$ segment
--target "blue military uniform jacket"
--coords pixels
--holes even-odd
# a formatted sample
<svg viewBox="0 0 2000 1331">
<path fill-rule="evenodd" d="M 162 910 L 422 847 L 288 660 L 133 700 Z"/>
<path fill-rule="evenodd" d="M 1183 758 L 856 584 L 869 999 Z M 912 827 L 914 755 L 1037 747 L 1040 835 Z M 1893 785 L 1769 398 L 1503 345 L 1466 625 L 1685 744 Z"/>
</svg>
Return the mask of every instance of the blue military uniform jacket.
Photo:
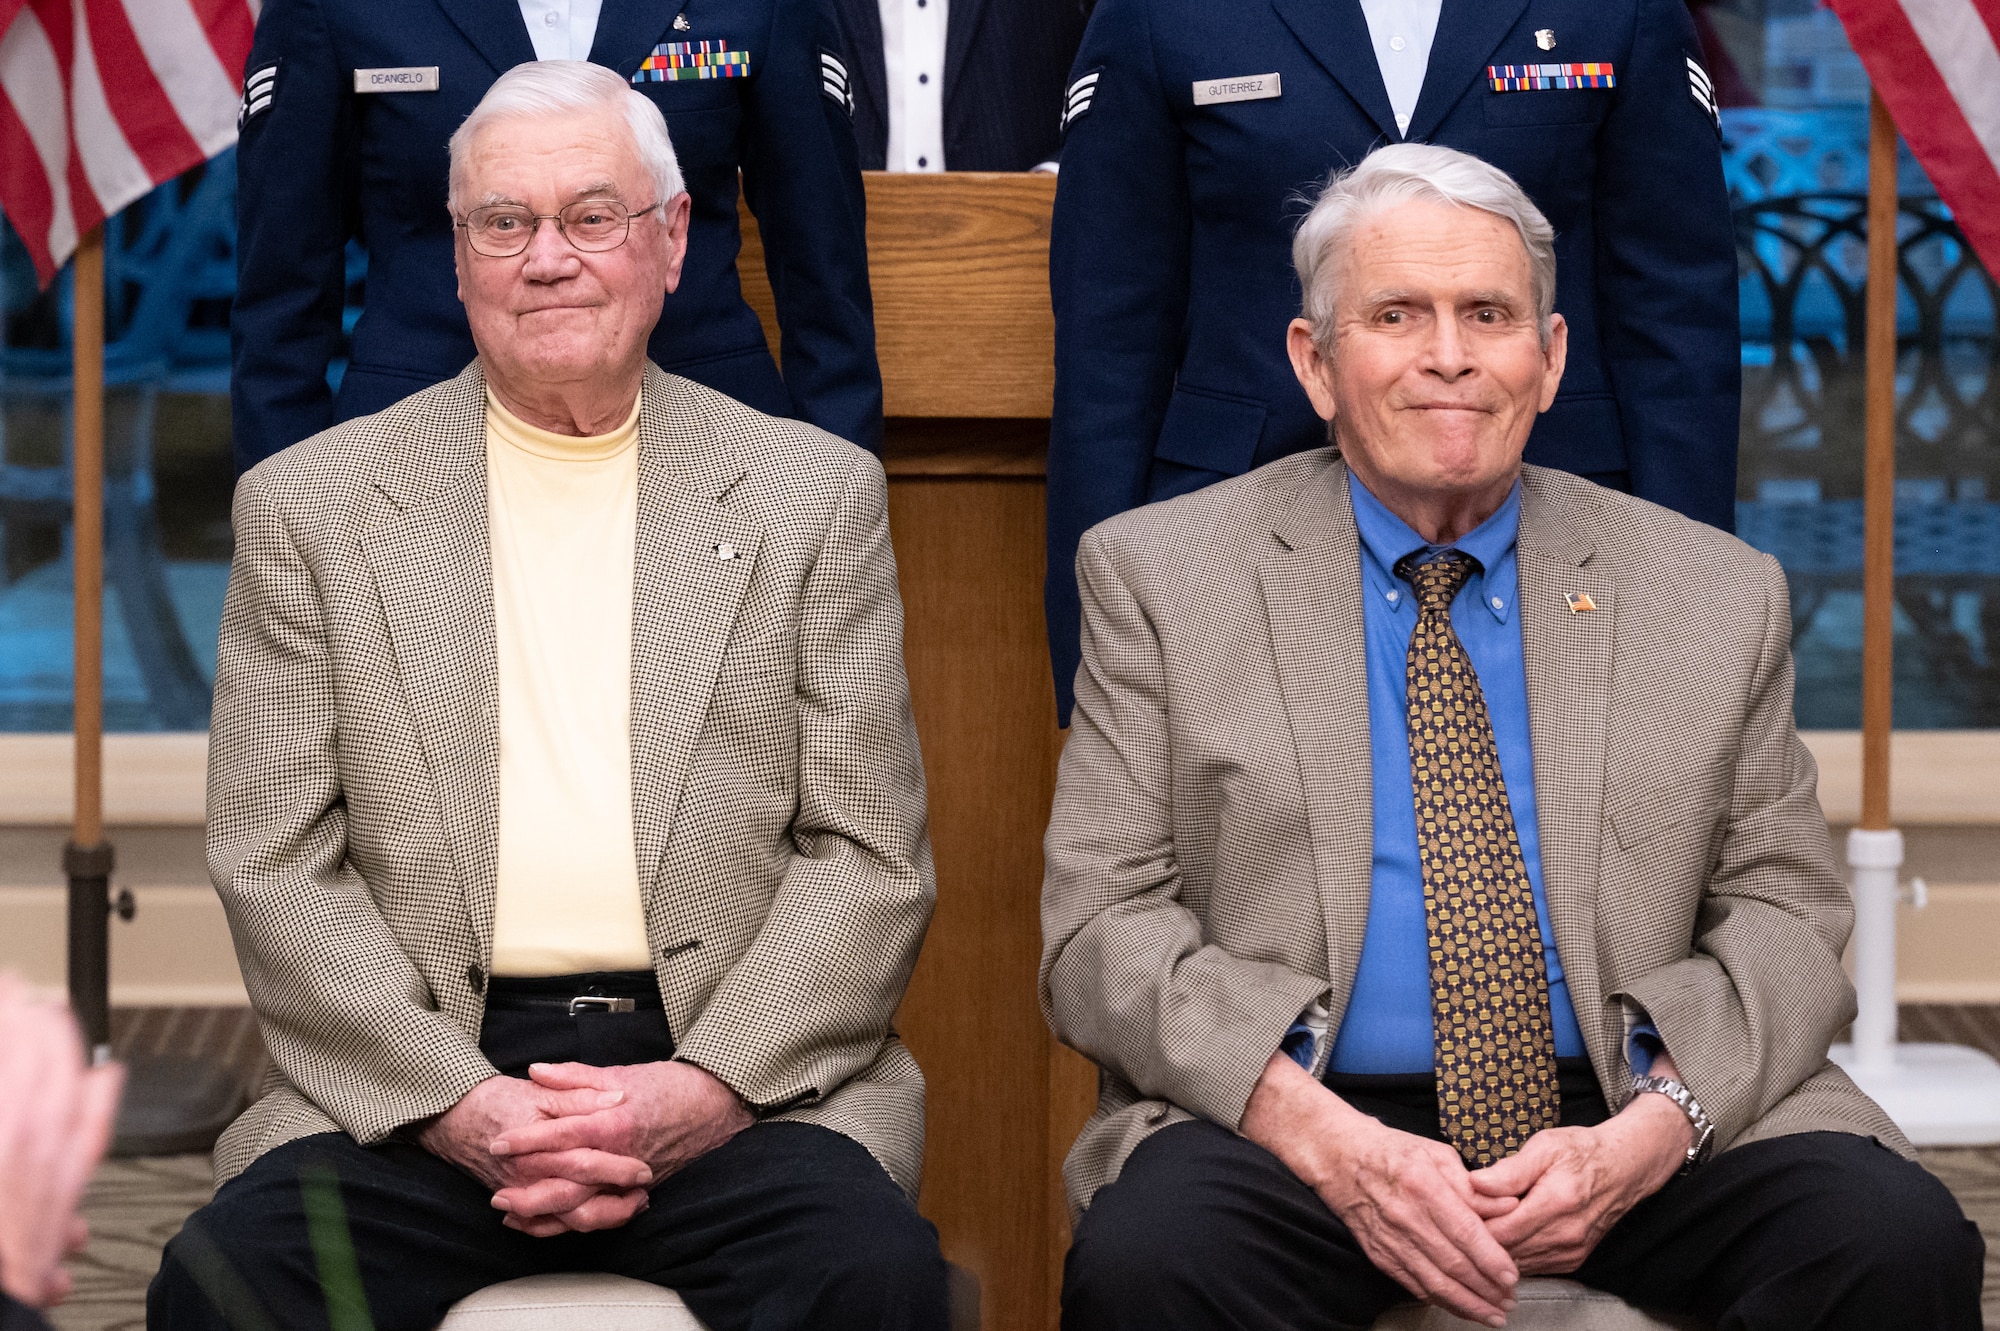
<svg viewBox="0 0 2000 1331">
<path fill-rule="evenodd" d="M 502 71 L 537 58 L 516 0 L 266 0 L 247 70 L 239 165 L 239 286 L 232 315 L 234 443 L 239 470 L 338 421 L 369 413 L 458 373 L 476 354 L 456 288 L 447 189 L 447 139 Z M 653 361 L 770 414 L 798 417 L 872 449 L 880 449 L 882 401 L 866 263 L 864 204 L 846 88 L 831 17 L 818 0 L 604 0 L 590 58 L 630 78 L 662 44 L 720 42 L 749 58 L 744 76 L 640 81 L 636 86 L 663 110 L 693 204 L 685 272 L 650 340 Z M 782 334 L 783 376 L 770 355 L 758 318 L 741 297 L 738 272 L 738 171 L 763 235 Z M 352 360 L 335 399 L 324 376 L 339 347 L 345 240 L 358 233 L 370 251 L 365 310 L 353 331 Z M 437 90 L 356 93 L 355 70 L 436 67 Z"/>
<path fill-rule="evenodd" d="M 1285 328 L 1301 306 L 1289 245 L 1308 198 L 1329 172 L 1403 138 L 1470 151 L 1511 173 L 1556 229 L 1559 309 L 1570 325 L 1568 366 L 1559 395 L 1530 438 L 1527 460 L 1605 480 L 1727 530 L 1732 524 L 1740 380 L 1735 250 L 1714 109 L 1683 0 L 1444 0 L 1424 84 L 1406 134 L 1399 134 L 1358 0 L 1099 0 L 1073 69 L 1052 240 L 1057 373 L 1048 480 L 1048 619 L 1060 712 L 1066 724 L 1080 643 L 1073 556 L 1083 531 L 1121 510 L 1203 486 L 1327 440 L 1285 356 Z M 1615 86 L 1494 91 L 1490 65 L 1609 64 Z M 1280 95 L 1195 105 L 1195 87 L 1252 76 Z"/>
</svg>

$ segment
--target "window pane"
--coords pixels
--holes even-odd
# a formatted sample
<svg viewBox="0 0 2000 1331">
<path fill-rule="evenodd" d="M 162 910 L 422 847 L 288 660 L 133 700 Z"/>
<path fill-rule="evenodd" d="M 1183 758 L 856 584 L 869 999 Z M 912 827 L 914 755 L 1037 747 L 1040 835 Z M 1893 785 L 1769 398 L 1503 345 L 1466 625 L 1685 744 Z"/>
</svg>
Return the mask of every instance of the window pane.
<svg viewBox="0 0 2000 1331">
<path fill-rule="evenodd" d="M 1856 728 L 1860 721 L 1863 406 L 1868 82 L 1833 13 L 1803 0 L 1738 0 L 1695 7 L 1696 18 L 1723 102 L 1725 169 L 1737 218 L 1744 386 L 1738 497 L 1739 535 L 1779 558 L 1790 579 L 1798 672 L 1797 717 L 1805 728 Z M 1995 335 L 1996 289 L 1906 148 L 1899 164 L 1901 283 L 1898 295 L 1895 722 L 1899 728 L 1956 728 L 2000 725 L 2000 679 L 1987 643 L 2000 644 L 2000 501 L 1994 455 L 2000 408 Z"/>
</svg>

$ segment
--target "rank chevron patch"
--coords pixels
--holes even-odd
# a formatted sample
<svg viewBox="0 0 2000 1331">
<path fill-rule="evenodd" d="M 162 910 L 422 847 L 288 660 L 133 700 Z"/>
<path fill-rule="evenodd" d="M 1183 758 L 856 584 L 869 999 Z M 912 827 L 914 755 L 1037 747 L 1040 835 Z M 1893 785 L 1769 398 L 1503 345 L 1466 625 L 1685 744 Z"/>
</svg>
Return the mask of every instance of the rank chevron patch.
<svg viewBox="0 0 2000 1331">
<path fill-rule="evenodd" d="M 1079 118 L 1090 110 L 1102 70 L 1101 66 L 1080 76 L 1069 88 L 1065 96 L 1065 106 L 1060 120 L 1059 129 L 1064 132 Z"/>
<path fill-rule="evenodd" d="M 854 101 L 848 72 L 843 62 L 831 52 L 821 49 L 820 54 L 822 89 L 825 95 L 843 107 L 851 117 L 854 111 Z"/>
</svg>

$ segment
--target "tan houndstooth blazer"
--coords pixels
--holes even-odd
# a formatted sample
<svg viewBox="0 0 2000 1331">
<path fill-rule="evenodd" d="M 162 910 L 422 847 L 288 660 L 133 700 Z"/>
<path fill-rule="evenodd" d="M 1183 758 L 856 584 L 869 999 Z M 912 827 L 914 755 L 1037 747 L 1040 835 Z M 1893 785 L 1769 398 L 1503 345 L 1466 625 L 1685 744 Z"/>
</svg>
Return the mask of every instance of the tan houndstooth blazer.
<svg viewBox="0 0 2000 1331">
<path fill-rule="evenodd" d="M 1083 662 L 1047 840 L 1041 1001 L 1057 1034 L 1101 1067 L 1099 1106 L 1065 1163 L 1071 1206 L 1081 1209 L 1150 1132 L 1195 1114 L 1232 1127 L 1285 1030 L 1314 1000 L 1326 1001 L 1336 1029 L 1356 972 L 1371 894 L 1372 788 L 1358 545 L 1343 465 L 1325 448 L 1103 524 L 1084 537 L 1076 565 L 1084 603 Z M 1629 1097 L 1623 1035 L 1629 1003 L 1651 1014 L 1690 1088 L 1717 1123 L 1717 1148 L 1775 1135 L 1821 1129 L 1869 1134 L 1907 1152 L 1892 1123 L 1825 1056 L 1855 1007 L 1840 961 L 1852 914 L 1815 792 L 1816 768 L 1793 730 L 1788 588 L 1776 562 L 1721 532 L 1556 471 L 1525 468 L 1517 562 L 1544 874 L 1553 927 L 1588 1052 L 1614 1109 Z M 1572 614 L 1570 592 L 1588 595 L 1596 610 Z"/>
<path fill-rule="evenodd" d="M 913 1194 L 923 1148 L 924 1079 L 890 1025 L 921 944 L 934 896 L 922 774 L 902 658 L 902 622 L 880 464 L 860 450 L 809 426 L 773 419 L 649 365 L 641 398 L 631 697 L 634 826 L 647 935 L 679 1056 L 712 1071 L 763 1114 L 821 1124 L 859 1140 Z M 217 1146 L 217 1176 L 224 1180 L 282 1141 L 339 1128 L 366 1145 L 447 1109 L 494 1070 L 478 1049 L 494 912 L 498 783 L 497 668 L 487 522 L 484 382 L 477 362 L 458 377 L 284 451 L 245 476 L 235 496 L 236 553 L 222 623 L 209 765 L 207 855 L 275 1068 L 261 1097 Z"/>
</svg>

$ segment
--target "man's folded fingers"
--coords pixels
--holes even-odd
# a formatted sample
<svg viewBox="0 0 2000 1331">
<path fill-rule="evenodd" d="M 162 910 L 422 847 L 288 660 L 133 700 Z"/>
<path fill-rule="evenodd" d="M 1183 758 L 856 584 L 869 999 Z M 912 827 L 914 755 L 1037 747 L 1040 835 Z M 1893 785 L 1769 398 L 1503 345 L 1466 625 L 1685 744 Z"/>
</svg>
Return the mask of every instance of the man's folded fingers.
<svg viewBox="0 0 2000 1331">
<path fill-rule="evenodd" d="M 626 1189 L 651 1185 L 654 1180 L 652 1169 L 645 1162 L 632 1157 L 590 1148 L 517 1155 L 511 1158 L 510 1173 L 525 1182 L 559 1178 L 593 1186 Z"/>
<path fill-rule="evenodd" d="M 538 1238 L 545 1238 L 568 1232 L 569 1228 L 560 1218 L 547 1216 L 533 1217 L 523 1217 L 510 1214 L 503 1218 L 504 1226 Z"/>
<path fill-rule="evenodd" d="M 563 1178 L 547 1178 L 521 1186 L 505 1188 L 494 1194 L 493 1205 L 516 1216 L 527 1217 L 559 1215 L 573 1210 L 582 1205 L 598 1192 L 597 1188 Z"/>
<path fill-rule="evenodd" d="M 1461 1317 L 1491 1325 L 1504 1316 L 1501 1304 L 1458 1281 L 1443 1270 L 1420 1248 L 1412 1244 L 1397 1254 L 1401 1272 L 1392 1272 L 1400 1283 L 1414 1295 L 1423 1301 L 1444 1307 Z"/>
<path fill-rule="evenodd" d="M 581 1087 L 570 1089 L 555 1089 L 538 1087 L 535 1099 L 540 1112 L 551 1117 L 569 1117 L 585 1115 L 616 1106 L 625 1100 L 624 1091 L 613 1088 Z"/>
<path fill-rule="evenodd" d="M 530 1079 L 538 1086 L 561 1091 L 584 1089 L 610 1090 L 616 1089 L 617 1081 L 602 1068 L 582 1063 L 534 1063 L 529 1068 Z"/>
<path fill-rule="evenodd" d="M 543 1152 L 558 1152 L 579 1149 L 603 1149 L 605 1135 L 609 1125 L 593 1122 L 595 1115 L 582 1114 L 549 1119 L 514 1127 L 492 1140 L 488 1148 L 496 1156 L 514 1156 Z"/>
<path fill-rule="evenodd" d="M 561 1217 L 570 1229 L 586 1232 L 615 1228 L 624 1225 L 649 1205 L 650 1198 L 643 1189 L 636 1189 L 620 1193 L 598 1193 Z"/>
</svg>

